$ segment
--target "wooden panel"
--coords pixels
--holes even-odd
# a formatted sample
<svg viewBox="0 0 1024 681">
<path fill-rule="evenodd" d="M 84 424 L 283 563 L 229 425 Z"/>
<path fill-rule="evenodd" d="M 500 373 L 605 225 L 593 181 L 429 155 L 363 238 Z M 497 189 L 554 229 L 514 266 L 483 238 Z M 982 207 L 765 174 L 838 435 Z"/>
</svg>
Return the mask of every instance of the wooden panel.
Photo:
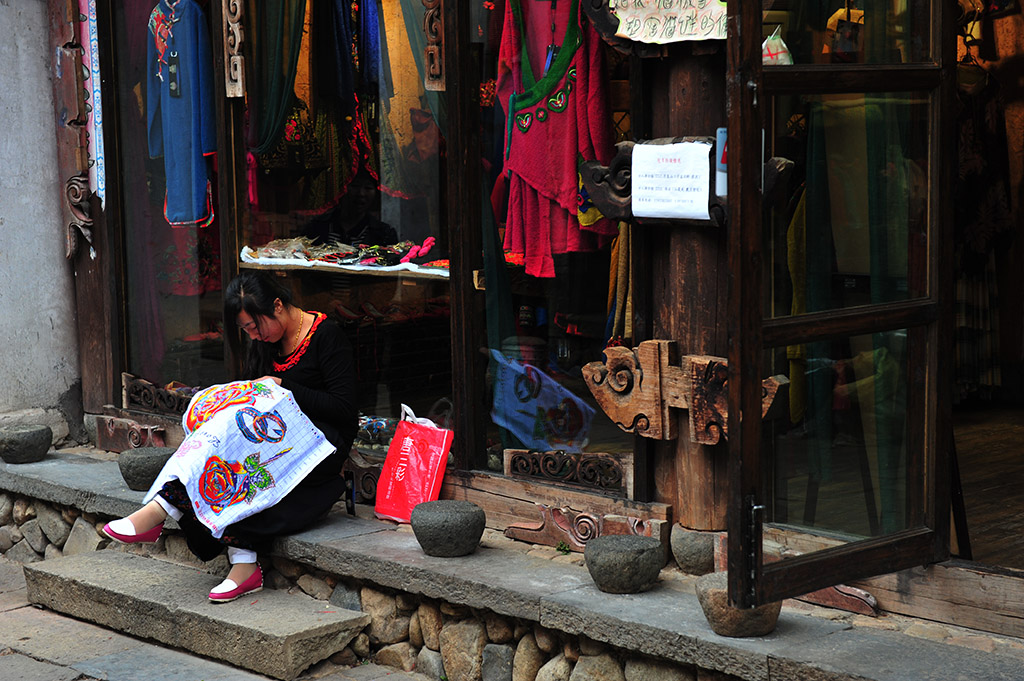
<svg viewBox="0 0 1024 681">
<path fill-rule="evenodd" d="M 849 581 L 849 585 L 865 590 L 874 597 L 880 610 L 1012 636 L 1024 636 L 1024 569 L 987 566 L 960 560 L 951 560 L 926 567 L 916 567 L 875 577 Z M 772 527 L 765 527 L 765 553 L 803 554 L 843 545 L 839 540 Z"/>
<path fill-rule="evenodd" d="M 447 194 L 439 224 L 450 226 L 439 235 L 438 240 L 449 252 L 451 279 L 451 351 L 453 375 L 460 377 L 452 386 L 453 403 L 461 407 L 455 411 L 453 427 L 455 434 L 452 450 L 458 469 L 469 469 L 485 455 L 484 423 L 488 423 L 484 356 L 478 350 L 486 346 L 484 296 L 473 288 L 472 271 L 482 268 L 482 182 L 479 96 L 477 91 L 480 80 L 477 52 L 470 43 L 471 31 L 468 5 L 464 3 L 442 2 L 444 73 L 460 75 L 444 81 L 448 100 L 448 152 L 446 158 L 446 182 Z"/>
<path fill-rule="evenodd" d="M 84 408 L 86 412 L 101 413 L 105 405 L 119 402 L 123 353 L 123 331 L 118 300 L 123 300 L 118 267 L 122 250 L 119 182 L 107 182 L 106 210 L 100 212 L 97 198 L 92 197 L 93 233 L 92 250 L 80 247 L 74 259 L 77 319 Z M 111 32 L 114 22 L 109 4 L 100 2 L 98 22 L 100 44 L 108 44 L 112 39 Z M 104 88 L 105 130 L 119 130 L 117 108 L 114 104 L 115 88 Z M 120 169 L 115 165 L 117 141 L 113 134 L 105 137 L 108 176 L 115 176 Z M 110 51 L 100 51 L 101 73 L 114 73 L 113 56 Z"/>
<path fill-rule="evenodd" d="M 79 9 L 77 0 L 50 0 L 47 4 L 49 17 L 50 35 L 51 44 L 57 47 L 66 46 L 72 43 L 78 44 Z"/>
<path fill-rule="evenodd" d="M 901 569 L 910 567 L 930 556 L 934 540 L 934 532 L 926 528 L 919 528 L 882 537 L 839 546 L 777 562 L 760 565 L 761 574 L 757 584 L 757 603 L 767 603 L 801 595 L 843 582 L 847 583 L 878 572 L 880 564 Z M 729 546 L 729 557 L 731 566 L 734 548 Z"/>
<path fill-rule="evenodd" d="M 540 483 L 517 480 L 498 475 L 448 470 L 444 478 L 440 498 L 470 500 L 483 508 L 487 516 L 487 527 L 504 531 L 512 523 L 541 520 L 539 503 L 556 508 L 565 506 L 597 515 L 618 515 L 672 522 L 672 507 L 663 503 L 634 501 L 577 491 Z"/>
<path fill-rule="evenodd" d="M 851 584 L 868 591 L 875 597 L 881 610 L 1006 635 L 1024 637 L 1024 571 L 986 567 L 959 561 L 949 561 L 926 567 L 918 567 L 886 575 L 856 581 Z"/>
<path fill-rule="evenodd" d="M 727 313 L 729 376 L 729 473 L 728 552 L 729 598 L 738 607 L 753 607 L 758 596 L 755 589 L 761 568 L 760 519 L 755 514 L 761 503 L 761 420 L 742 416 L 759 412 L 758 385 L 760 381 L 762 344 L 760 311 L 763 255 L 761 240 L 762 198 L 758 190 L 763 159 L 763 111 L 758 107 L 769 99 L 757 96 L 761 84 L 761 12 L 750 4 L 728 3 L 729 34 L 735 38 L 727 41 L 728 62 L 727 66 L 729 147 L 728 184 L 730 191 L 729 240 L 727 272 L 730 276 Z"/>
</svg>

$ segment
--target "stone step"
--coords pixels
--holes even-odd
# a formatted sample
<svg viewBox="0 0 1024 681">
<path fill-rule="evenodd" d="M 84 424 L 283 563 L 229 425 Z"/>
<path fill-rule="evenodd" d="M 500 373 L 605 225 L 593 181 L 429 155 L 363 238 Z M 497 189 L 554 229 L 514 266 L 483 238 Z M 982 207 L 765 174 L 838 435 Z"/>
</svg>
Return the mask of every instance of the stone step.
<svg viewBox="0 0 1024 681">
<path fill-rule="evenodd" d="M 209 603 L 207 593 L 222 580 L 218 577 L 183 565 L 105 549 L 24 565 L 28 601 L 46 608 L 138 637 L 152 640 L 280 679 L 291 680 L 310 666 L 343 649 L 371 621 L 368 614 L 339 608 L 303 595 L 267 589 L 226 604 Z"/>
</svg>

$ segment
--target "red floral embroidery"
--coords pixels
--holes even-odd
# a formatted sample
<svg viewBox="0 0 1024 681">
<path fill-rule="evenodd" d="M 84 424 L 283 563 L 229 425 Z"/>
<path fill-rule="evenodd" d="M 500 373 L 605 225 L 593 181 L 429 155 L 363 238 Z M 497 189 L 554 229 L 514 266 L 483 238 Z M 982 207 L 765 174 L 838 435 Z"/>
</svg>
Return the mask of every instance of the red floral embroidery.
<svg viewBox="0 0 1024 681">
<path fill-rule="evenodd" d="M 284 363 L 273 362 L 273 370 L 277 372 L 282 372 L 287 370 L 296 365 L 303 355 L 308 347 L 311 338 L 319 325 L 326 317 L 325 313 L 313 312 L 315 318 L 310 329 L 294 351 L 287 357 Z"/>
</svg>

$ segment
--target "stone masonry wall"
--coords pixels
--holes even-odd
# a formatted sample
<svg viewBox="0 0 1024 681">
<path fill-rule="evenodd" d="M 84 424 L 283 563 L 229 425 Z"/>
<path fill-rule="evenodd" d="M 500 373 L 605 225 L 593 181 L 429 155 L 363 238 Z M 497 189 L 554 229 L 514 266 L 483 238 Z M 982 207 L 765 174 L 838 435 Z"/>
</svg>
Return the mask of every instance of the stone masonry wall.
<svg viewBox="0 0 1024 681">
<path fill-rule="evenodd" d="M 735 677 L 644 656 L 583 637 L 548 629 L 535 622 L 510 617 L 343 578 L 276 556 L 264 567 L 265 587 L 283 590 L 297 590 L 338 607 L 370 613 L 372 621 L 346 649 L 333 656 L 328 663 L 349 666 L 366 661 L 423 674 L 432 681 L 729 681 Z M 0 492 L 0 551 L 6 558 L 24 563 L 96 550 L 122 550 L 193 565 L 221 575 L 229 568 L 224 555 L 208 563 L 199 563 L 188 550 L 182 537 L 170 533 L 151 545 L 121 545 L 110 542 L 98 532 L 110 518 L 15 495 Z"/>
</svg>

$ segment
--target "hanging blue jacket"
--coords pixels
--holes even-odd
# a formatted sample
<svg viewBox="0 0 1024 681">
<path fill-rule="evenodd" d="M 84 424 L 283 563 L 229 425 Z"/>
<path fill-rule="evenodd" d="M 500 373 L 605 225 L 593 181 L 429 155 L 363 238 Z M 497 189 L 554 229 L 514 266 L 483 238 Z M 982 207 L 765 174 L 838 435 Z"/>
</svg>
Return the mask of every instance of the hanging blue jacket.
<svg viewBox="0 0 1024 681">
<path fill-rule="evenodd" d="M 151 158 L 163 157 L 166 179 L 165 218 L 174 227 L 209 226 L 214 216 L 207 156 L 216 152 L 216 134 L 212 63 L 208 30 L 203 10 L 194 0 L 160 0 L 150 15 L 147 68 L 147 125 L 149 154 Z"/>
</svg>

